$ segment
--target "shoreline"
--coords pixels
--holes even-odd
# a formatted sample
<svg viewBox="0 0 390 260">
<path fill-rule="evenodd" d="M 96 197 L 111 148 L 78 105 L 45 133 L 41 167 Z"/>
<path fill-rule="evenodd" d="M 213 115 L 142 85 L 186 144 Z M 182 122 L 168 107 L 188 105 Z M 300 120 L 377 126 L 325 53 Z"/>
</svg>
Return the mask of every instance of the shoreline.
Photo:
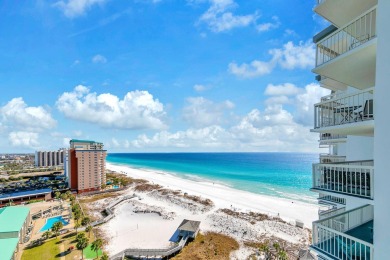
<svg viewBox="0 0 390 260">
<path fill-rule="evenodd" d="M 264 195 L 236 189 L 219 183 L 215 183 L 206 180 L 198 181 L 179 177 L 173 173 L 159 171 L 150 169 L 136 168 L 126 165 L 111 163 L 107 163 L 106 168 L 113 171 L 124 173 L 129 177 L 146 180 L 152 183 L 157 184 L 170 189 L 175 189 L 213 200 L 217 208 L 230 208 L 244 212 L 254 211 L 267 214 L 273 216 L 278 216 L 284 220 L 290 222 L 294 222 L 298 220 L 303 222 L 306 228 L 311 229 L 312 221 L 317 219 L 318 206 L 300 201 L 278 197 Z"/>
</svg>

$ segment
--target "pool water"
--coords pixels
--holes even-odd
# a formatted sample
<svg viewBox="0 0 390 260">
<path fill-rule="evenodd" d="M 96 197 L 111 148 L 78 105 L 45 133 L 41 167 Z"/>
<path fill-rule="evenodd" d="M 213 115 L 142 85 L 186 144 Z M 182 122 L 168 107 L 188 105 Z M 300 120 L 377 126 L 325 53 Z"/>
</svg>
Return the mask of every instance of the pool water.
<svg viewBox="0 0 390 260">
<path fill-rule="evenodd" d="M 55 223 L 59 221 L 61 221 L 62 222 L 64 226 L 68 224 L 68 222 L 64 220 L 62 216 L 57 216 L 59 217 L 54 217 L 47 219 L 45 224 L 40 230 L 40 232 L 46 231 L 50 229 L 51 229 L 54 224 Z"/>
</svg>

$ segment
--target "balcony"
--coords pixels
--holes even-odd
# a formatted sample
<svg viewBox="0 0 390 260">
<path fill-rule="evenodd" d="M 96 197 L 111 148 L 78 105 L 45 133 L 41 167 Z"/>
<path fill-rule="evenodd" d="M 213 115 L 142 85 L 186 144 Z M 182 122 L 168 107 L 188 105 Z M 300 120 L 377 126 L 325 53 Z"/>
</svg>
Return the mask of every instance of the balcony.
<svg viewBox="0 0 390 260">
<path fill-rule="evenodd" d="M 377 4 L 377 0 L 345 0 L 341 1 L 337 0 L 317 0 L 317 5 L 314 9 L 315 12 L 329 21 L 338 27 L 340 27 L 346 24 L 353 19 L 371 8 Z"/>
<path fill-rule="evenodd" d="M 315 73 L 337 81 L 349 86 L 353 86 L 359 89 L 364 89 L 375 85 L 376 46 L 376 6 L 360 16 L 350 23 L 340 28 L 321 39 L 317 42 L 316 57 L 316 68 L 312 70 Z"/>
<path fill-rule="evenodd" d="M 363 135 L 372 136 L 374 128 L 374 102 L 373 98 L 374 94 L 374 88 L 369 88 L 369 89 L 362 91 L 350 93 L 338 93 L 329 95 L 322 98 L 320 103 L 314 104 L 315 115 L 314 132 L 328 133 L 332 134 L 349 135 Z"/>
<path fill-rule="evenodd" d="M 337 208 L 323 209 L 319 209 L 318 212 L 319 218 L 320 220 L 323 219 L 331 217 L 339 214 L 345 212 L 345 207 L 341 207 L 343 208 Z"/>
<path fill-rule="evenodd" d="M 325 164 L 330 163 L 334 163 L 345 162 L 346 158 L 346 156 L 333 155 L 329 154 L 320 154 L 320 163 Z"/>
<path fill-rule="evenodd" d="M 319 139 L 320 145 L 325 145 L 337 143 L 346 142 L 347 138 L 347 135 L 334 134 L 328 133 L 320 133 L 320 141 Z"/>
<path fill-rule="evenodd" d="M 322 204 L 334 206 L 337 204 L 344 205 L 346 204 L 346 200 L 345 198 L 341 198 L 329 195 L 321 194 L 320 193 L 318 198 L 319 204 Z"/>
<path fill-rule="evenodd" d="M 373 185 L 374 181 L 373 179 L 374 175 L 374 161 L 355 161 L 353 162 L 347 162 L 327 164 L 313 164 L 313 184 L 312 191 L 324 192 L 323 191 L 339 193 L 340 194 L 352 196 L 369 199 L 374 199 Z"/>
<path fill-rule="evenodd" d="M 373 242 L 373 238 L 374 214 L 372 205 L 367 205 L 320 220 L 313 222 L 313 226 L 312 235 L 313 239 L 312 248 L 321 255 L 331 259 L 350 260 L 348 259 L 372 260 L 374 251 Z"/>
</svg>

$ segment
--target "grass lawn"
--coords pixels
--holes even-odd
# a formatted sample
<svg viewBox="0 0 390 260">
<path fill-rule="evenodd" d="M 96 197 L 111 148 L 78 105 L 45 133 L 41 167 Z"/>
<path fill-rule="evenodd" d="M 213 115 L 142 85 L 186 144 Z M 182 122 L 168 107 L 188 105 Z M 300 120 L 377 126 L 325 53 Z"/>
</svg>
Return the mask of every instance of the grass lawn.
<svg viewBox="0 0 390 260">
<path fill-rule="evenodd" d="M 89 244 L 87 248 L 84 249 L 84 254 L 85 258 L 89 259 L 93 259 L 96 258 L 96 252 L 91 249 L 91 244 Z M 100 249 L 98 252 L 99 257 L 100 256 L 102 255 L 102 251 Z"/>
<path fill-rule="evenodd" d="M 24 251 L 22 255 L 22 260 L 41 259 L 48 259 L 59 258 L 60 251 L 58 243 L 57 245 L 56 243 L 60 240 L 54 239 L 49 240 L 44 243 L 41 245 L 32 248 L 26 249 Z"/>
</svg>

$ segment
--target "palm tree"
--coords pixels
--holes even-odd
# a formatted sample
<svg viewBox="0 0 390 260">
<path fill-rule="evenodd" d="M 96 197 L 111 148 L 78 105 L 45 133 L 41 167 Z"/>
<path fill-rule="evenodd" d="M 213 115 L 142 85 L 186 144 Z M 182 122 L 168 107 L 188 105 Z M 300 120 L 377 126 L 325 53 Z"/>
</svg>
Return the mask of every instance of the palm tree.
<svg viewBox="0 0 390 260">
<path fill-rule="evenodd" d="M 59 231 L 63 228 L 63 223 L 60 221 L 58 221 L 54 223 L 52 227 L 52 231 L 55 233 L 56 239 L 58 236 Z"/>
<path fill-rule="evenodd" d="M 107 254 L 107 253 L 104 252 L 100 259 L 101 260 L 109 260 L 109 258 Z"/>
<path fill-rule="evenodd" d="M 76 231 L 76 235 L 77 233 L 77 229 L 81 226 L 79 222 L 75 222 L 74 227 Z"/>
<path fill-rule="evenodd" d="M 68 197 L 66 193 L 62 193 L 60 197 L 62 201 L 63 199 L 65 201 Z"/>
<path fill-rule="evenodd" d="M 88 217 L 84 217 L 81 222 L 81 225 L 84 226 L 88 225 L 90 222 L 90 218 Z"/>
<path fill-rule="evenodd" d="M 77 241 L 76 246 L 77 249 L 81 251 L 82 255 L 82 260 L 83 258 L 83 251 L 88 245 L 88 238 L 84 236 L 80 237 L 75 241 Z"/>
<path fill-rule="evenodd" d="M 49 238 L 50 236 L 51 238 L 52 232 L 49 230 L 48 230 L 44 232 L 42 236 L 45 240 Z"/>
<path fill-rule="evenodd" d="M 59 191 L 56 191 L 55 194 L 55 198 L 58 199 L 60 198 L 61 194 Z"/>
<path fill-rule="evenodd" d="M 90 237 L 90 233 L 92 230 L 92 226 L 88 225 L 85 230 L 87 233 L 88 231 L 88 237 Z"/>
<path fill-rule="evenodd" d="M 98 259 L 98 255 L 99 249 L 100 251 L 103 245 L 103 243 L 102 239 L 96 239 L 93 243 L 92 241 L 91 248 L 92 250 L 96 252 L 96 255 Z"/>
<path fill-rule="evenodd" d="M 86 237 L 85 234 L 86 233 L 80 233 L 76 235 L 76 241 L 82 239 L 80 238 Z"/>
<path fill-rule="evenodd" d="M 73 216 L 74 220 L 78 223 L 78 221 L 81 217 L 81 211 L 79 210 L 75 210 L 73 214 L 75 214 Z"/>
</svg>

